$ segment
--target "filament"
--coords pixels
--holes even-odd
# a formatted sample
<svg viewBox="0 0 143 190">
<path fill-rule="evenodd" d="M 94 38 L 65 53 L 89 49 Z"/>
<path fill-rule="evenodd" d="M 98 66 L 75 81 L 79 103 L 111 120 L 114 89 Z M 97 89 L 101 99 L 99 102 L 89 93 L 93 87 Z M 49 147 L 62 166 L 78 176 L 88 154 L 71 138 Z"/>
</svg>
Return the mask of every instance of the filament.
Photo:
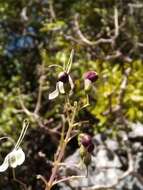
<svg viewBox="0 0 143 190">
<path fill-rule="evenodd" d="M 22 130 L 18 140 L 15 146 L 15 149 L 18 149 L 25 135 L 29 125 L 29 122 L 26 120 L 24 120 Z"/>
<path fill-rule="evenodd" d="M 72 64 L 72 63 L 74 52 L 74 50 L 72 48 L 70 55 L 67 65 L 66 69 L 65 70 L 68 74 L 71 68 Z"/>
</svg>

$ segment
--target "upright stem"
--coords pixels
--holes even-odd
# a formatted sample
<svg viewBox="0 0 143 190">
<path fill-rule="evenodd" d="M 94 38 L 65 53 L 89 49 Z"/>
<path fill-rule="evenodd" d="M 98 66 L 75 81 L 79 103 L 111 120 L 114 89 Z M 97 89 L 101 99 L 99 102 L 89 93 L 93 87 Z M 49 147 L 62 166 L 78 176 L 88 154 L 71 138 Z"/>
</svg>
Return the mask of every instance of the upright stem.
<svg viewBox="0 0 143 190">
<path fill-rule="evenodd" d="M 66 147 L 66 146 L 71 135 L 72 130 L 74 126 L 74 122 L 77 108 L 77 104 L 75 103 L 73 111 L 71 118 L 72 119 L 68 119 L 68 126 L 69 124 L 68 130 L 66 136 L 61 145 L 61 147 L 59 151 L 59 153 L 56 160 L 55 159 L 54 167 L 53 167 L 51 176 L 48 183 L 47 182 L 47 186 L 45 190 L 50 190 L 52 187 L 54 183 L 55 179 L 55 177 L 60 166 L 60 163 L 62 160 L 63 159 Z"/>
</svg>

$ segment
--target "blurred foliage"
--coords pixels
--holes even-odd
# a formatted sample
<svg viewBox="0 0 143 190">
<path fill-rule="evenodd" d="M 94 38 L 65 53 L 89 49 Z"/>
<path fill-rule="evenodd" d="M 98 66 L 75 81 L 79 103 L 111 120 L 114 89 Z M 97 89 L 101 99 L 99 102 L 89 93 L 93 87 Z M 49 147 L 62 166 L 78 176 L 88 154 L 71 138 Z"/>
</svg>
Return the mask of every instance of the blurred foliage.
<svg viewBox="0 0 143 190">
<path fill-rule="evenodd" d="M 142 0 L 82 0 L 80 1 L 74 0 L 0 0 L 0 96 L 0 136 L 9 135 L 16 140 L 21 129 L 21 125 L 23 118 L 27 117 L 23 112 L 19 100 L 19 91 L 28 109 L 33 111 L 37 100 L 38 88 L 42 65 L 44 65 L 44 75 L 46 78 L 43 88 L 42 102 L 40 114 L 49 124 L 45 124 L 46 127 L 53 128 L 61 124 L 61 116 L 62 110 L 61 106 L 65 102 L 62 95 L 55 100 L 50 102 L 47 95 L 55 88 L 55 84 L 59 70 L 54 68 L 49 68 L 49 65 L 54 64 L 62 65 L 68 59 L 71 49 L 75 49 L 74 61 L 71 73 L 73 79 L 76 85 L 76 89 L 74 94 L 73 99 L 80 100 L 82 104 L 87 100 L 83 88 L 83 79 L 82 74 L 89 70 L 96 70 L 99 74 L 99 79 L 92 90 L 90 94 L 91 107 L 87 108 L 79 114 L 79 119 L 84 119 L 88 114 L 89 120 L 95 118 L 91 124 L 95 127 L 95 131 L 106 131 L 107 128 L 117 129 L 120 125 L 124 126 L 124 122 L 121 122 L 118 112 L 111 111 L 119 105 L 118 101 L 122 82 L 125 76 L 125 69 L 131 68 L 129 75 L 122 102 L 122 108 L 121 113 L 124 119 L 130 122 L 138 121 L 143 122 L 143 84 L 142 80 L 143 76 L 143 65 L 142 61 L 143 55 L 143 40 L 142 29 L 143 21 Z M 27 153 L 27 168 L 30 164 L 30 157 L 34 158 L 36 164 L 40 158 L 37 153 L 41 151 L 51 159 L 56 146 L 55 139 L 59 137 L 47 134 L 46 129 L 41 129 L 31 118 L 31 127 L 25 141 L 25 150 Z M 118 11 L 118 15 L 119 33 L 116 37 L 114 43 L 102 43 L 90 45 L 85 43 L 79 37 L 75 23 L 75 17 L 78 13 L 78 23 L 81 31 L 87 39 L 96 42 L 101 38 L 108 39 L 114 37 L 115 23 L 114 13 L 115 7 Z M 39 169 L 24 175 L 33 176 L 34 180 L 38 170 Z M 51 147 L 46 147 L 49 143 L 51 143 Z M 23 166 L 23 171 L 27 170 Z M 1 151 L 5 150 L 1 147 Z M 52 149 L 51 156 L 49 154 Z"/>
</svg>

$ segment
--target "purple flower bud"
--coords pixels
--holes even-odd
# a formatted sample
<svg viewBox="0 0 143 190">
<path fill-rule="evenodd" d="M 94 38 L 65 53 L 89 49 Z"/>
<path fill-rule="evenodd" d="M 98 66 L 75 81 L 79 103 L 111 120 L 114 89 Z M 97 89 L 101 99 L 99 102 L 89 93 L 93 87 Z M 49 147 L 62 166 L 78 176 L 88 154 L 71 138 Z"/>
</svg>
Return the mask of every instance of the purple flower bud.
<svg viewBox="0 0 143 190">
<path fill-rule="evenodd" d="M 84 78 L 90 80 L 91 82 L 95 82 L 98 78 L 98 76 L 97 72 L 93 71 L 89 71 L 84 74 Z"/>
<path fill-rule="evenodd" d="M 90 144 L 88 144 L 90 145 L 86 148 L 89 153 L 92 153 L 94 149 L 94 144 L 92 143 Z"/>
<path fill-rule="evenodd" d="M 86 134 L 81 134 L 80 137 L 80 141 L 82 145 L 86 148 L 91 144 L 92 144 L 92 137 L 90 135 Z"/>
<path fill-rule="evenodd" d="M 60 81 L 64 83 L 67 83 L 69 81 L 69 77 L 68 73 L 64 72 L 60 72 L 58 76 L 58 81 Z"/>
</svg>

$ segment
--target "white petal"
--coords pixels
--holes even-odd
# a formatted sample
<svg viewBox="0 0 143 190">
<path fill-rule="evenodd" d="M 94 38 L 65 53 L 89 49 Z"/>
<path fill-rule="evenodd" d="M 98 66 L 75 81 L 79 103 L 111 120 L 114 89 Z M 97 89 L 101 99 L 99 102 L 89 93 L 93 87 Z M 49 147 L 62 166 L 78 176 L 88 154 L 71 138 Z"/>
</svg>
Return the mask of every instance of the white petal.
<svg viewBox="0 0 143 190">
<path fill-rule="evenodd" d="M 17 150 L 15 149 L 8 154 L 5 158 L 4 162 L 3 162 L 1 166 L 0 164 L 0 172 L 4 172 L 8 167 L 9 166 L 13 168 L 16 168 L 17 166 L 22 164 L 25 160 L 25 155 L 21 148 L 20 148 Z"/>
<path fill-rule="evenodd" d="M 21 18 L 25 21 L 29 20 L 28 19 L 27 14 L 27 7 L 24 7 L 21 12 Z"/>
<path fill-rule="evenodd" d="M 69 83 L 72 91 L 74 88 L 74 84 L 72 78 L 70 76 L 69 74 Z"/>
<path fill-rule="evenodd" d="M 65 94 L 64 85 L 64 83 L 60 81 L 58 83 L 59 92 L 62 94 Z"/>
<path fill-rule="evenodd" d="M 25 158 L 25 155 L 21 148 L 17 149 L 15 149 L 7 155 L 8 157 L 8 162 L 10 167 L 15 168 L 19 165 L 20 165 L 24 162 Z"/>
<path fill-rule="evenodd" d="M 17 165 L 21 165 L 25 160 L 25 154 L 21 148 L 19 148 L 16 153 L 16 161 Z"/>
<path fill-rule="evenodd" d="M 9 165 L 8 160 L 8 154 L 4 160 L 4 161 L 0 166 L 0 172 L 2 172 L 6 171 Z"/>
<path fill-rule="evenodd" d="M 56 84 L 56 90 L 49 94 L 49 100 L 55 99 L 59 94 L 59 90 Z"/>
<path fill-rule="evenodd" d="M 90 89 L 91 85 L 92 82 L 88 79 L 85 79 L 84 82 L 84 88 L 86 91 Z"/>
<path fill-rule="evenodd" d="M 14 150 L 10 152 L 7 156 L 8 156 L 8 162 L 10 167 L 15 168 L 17 167 L 17 161 L 16 154 L 17 156 L 17 151 L 15 148 Z"/>
</svg>

